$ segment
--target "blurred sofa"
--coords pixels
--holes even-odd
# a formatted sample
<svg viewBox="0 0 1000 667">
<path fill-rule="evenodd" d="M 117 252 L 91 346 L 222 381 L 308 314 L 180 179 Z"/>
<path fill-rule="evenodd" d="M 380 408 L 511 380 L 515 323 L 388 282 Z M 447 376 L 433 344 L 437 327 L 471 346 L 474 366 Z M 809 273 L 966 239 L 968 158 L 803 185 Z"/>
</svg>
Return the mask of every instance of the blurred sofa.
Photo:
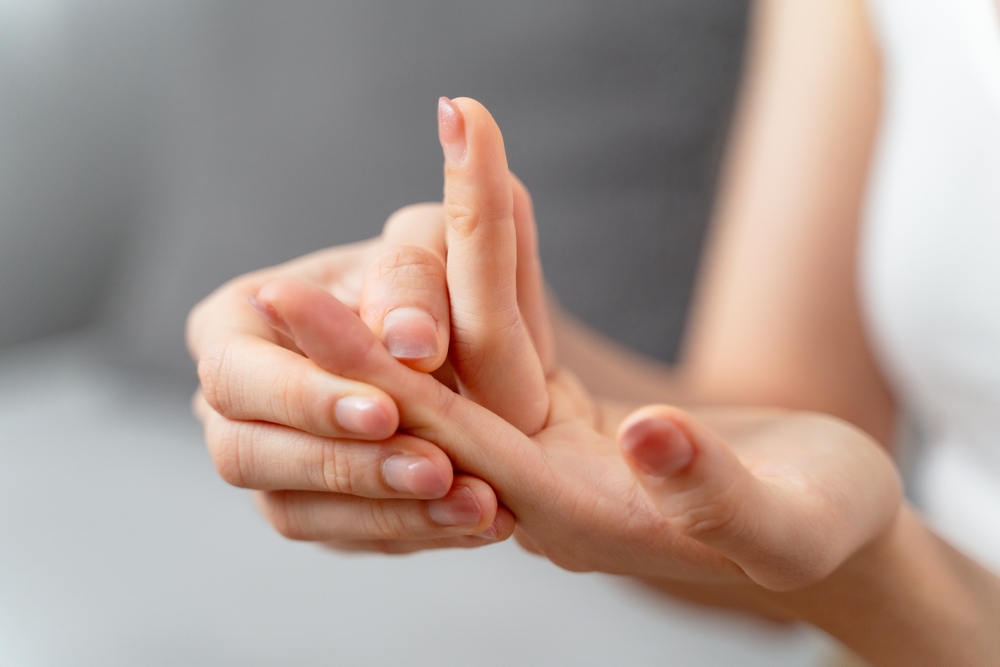
<svg viewBox="0 0 1000 667">
<path fill-rule="evenodd" d="M 450 0 L 331 2 L 41 0 L 0 4 L 0 563 L 0 665 L 338 664 L 811 665 L 824 650 L 821 638 L 799 629 L 781 629 L 648 596 L 611 577 L 567 574 L 506 544 L 476 552 L 426 554 L 402 559 L 345 557 L 279 539 L 255 515 L 249 497 L 217 480 L 186 403 L 196 380 L 181 337 L 185 313 L 199 299 L 231 276 L 321 247 L 371 237 L 398 206 L 440 196 L 440 159 L 433 116 L 438 95 L 473 95 L 489 107 L 504 130 L 510 162 L 535 196 L 546 275 L 566 307 L 597 328 L 644 353 L 669 361 L 676 351 L 739 72 L 748 7 L 743 0 L 461 2 Z"/>
</svg>

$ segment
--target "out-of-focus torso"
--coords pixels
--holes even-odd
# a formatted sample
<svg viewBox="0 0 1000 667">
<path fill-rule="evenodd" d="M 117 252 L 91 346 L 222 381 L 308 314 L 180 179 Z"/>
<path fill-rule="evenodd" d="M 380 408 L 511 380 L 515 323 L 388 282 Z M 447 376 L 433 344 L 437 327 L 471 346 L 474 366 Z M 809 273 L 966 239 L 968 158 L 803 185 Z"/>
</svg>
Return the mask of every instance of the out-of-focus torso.
<svg viewBox="0 0 1000 667">
<path fill-rule="evenodd" d="M 992 0 L 870 0 L 872 16 L 882 47 L 885 69 L 884 117 L 872 177 L 861 249 L 862 293 L 873 346 L 904 408 L 916 422 L 928 448 L 913 483 L 919 501 L 938 530 L 970 554 L 1000 572 L 1000 17 Z"/>
</svg>

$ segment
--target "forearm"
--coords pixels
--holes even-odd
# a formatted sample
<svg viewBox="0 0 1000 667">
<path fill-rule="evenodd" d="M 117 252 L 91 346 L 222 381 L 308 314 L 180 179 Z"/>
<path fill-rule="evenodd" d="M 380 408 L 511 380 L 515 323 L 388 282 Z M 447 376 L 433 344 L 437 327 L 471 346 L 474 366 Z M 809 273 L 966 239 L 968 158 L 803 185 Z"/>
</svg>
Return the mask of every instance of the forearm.
<svg viewBox="0 0 1000 667">
<path fill-rule="evenodd" d="M 885 537 L 867 548 L 818 585 L 779 597 L 799 617 L 828 632 L 878 667 L 894 665 L 949 666 L 995 665 L 1000 653 L 1000 579 L 958 552 L 930 531 L 911 508 L 904 506 L 893 527 Z"/>
</svg>

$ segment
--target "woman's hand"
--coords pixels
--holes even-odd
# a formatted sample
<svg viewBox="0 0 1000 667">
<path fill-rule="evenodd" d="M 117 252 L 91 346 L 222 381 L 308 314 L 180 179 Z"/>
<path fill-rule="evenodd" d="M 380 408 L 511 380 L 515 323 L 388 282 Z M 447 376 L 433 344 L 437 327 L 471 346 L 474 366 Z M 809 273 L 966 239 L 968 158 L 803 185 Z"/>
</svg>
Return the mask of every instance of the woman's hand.
<svg viewBox="0 0 1000 667">
<path fill-rule="evenodd" d="M 545 428 L 530 438 L 492 412 L 393 360 L 359 319 L 327 292 L 294 281 L 276 281 L 263 287 L 257 296 L 305 355 L 330 372 L 384 389 L 399 405 L 401 430 L 442 447 L 460 468 L 490 482 L 505 506 L 517 517 L 521 542 L 566 568 L 705 582 L 752 582 L 773 590 L 800 588 L 824 578 L 868 542 L 887 530 L 899 508 L 899 486 L 892 463 L 870 438 L 839 421 L 817 415 L 728 411 L 698 419 L 675 408 L 651 406 L 627 419 L 621 429 L 622 448 L 602 430 L 593 401 L 567 371 L 547 372 L 538 357 L 526 363 L 522 350 L 505 339 L 517 326 L 492 330 L 465 349 L 456 370 L 461 385 L 465 368 L 507 368 L 506 384 L 529 396 L 545 390 L 549 408 Z M 441 131 L 447 159 L 446 210 L 450 234 L 464 234 L 471 249 L 463 264 L 454 264 L 449 246 L 449 285 L 509 285 L 514 282 L 511 262 L 490 261 L 488 254 L 509 257 L 513 250 L 509 181 L 491 176 L 507 173 L 499 133 L 486 110 L 470 100 L 457 100 L 450 109 L 462 123 L 464 146 L 449 152 L 447 127 Z M 282 533 L 304 539 L 326 539 L 348 520 L 351 510 L 320 496 L 289 503 L 286 497 L 270 496 L 264 510 Z M 517 296 L 506 289 L 470 298 L 466 318 L 490 323 L 493 313 L 517 310 Z"/>
<path fill-rule="evenodd" d="M 889 526 L 899 506 L 899 489 L 891 462 L 868 437 L 836 420 L 811 415 L 747 414 L 720 416 L 713 419 L 727 439 L 680 409 L 660 408 L 632 417 L 623 428 L 627 460 L 616 442 L 598 429 L 592 402 L 568 373 L 559 372 L 547 383 L 552 407 L 546 427 L 531 438 L 480 406 L 392 359 L 358 317 L 323 290 L 292 281 L 272 281 L 258 293 L 303 351 L 320 366 L 333 373 L 384 388 L 400 408 L 400 428 L 447 451 L 458 467 L 490 482 L 502 503 L 512 511 L 526 546 L 570 570 L 596 570 L 647 577 L 724 583 L 750 580 L 770 589 L 800 588 L 820 580 Z M 290 499 L 288 495 L 269 496 L 264 512 L 281 533 L 300 539 L 327 540 L 352 521 L 354 509 L 318 494 Z"/>
<path fill-rule="evenodd" d="M 473 199 L 468 209 L 425 203 L 401 209 L 388 220 L 381 236 L 367 241 L 317 252 L 288 263 L 237 278 L 210 295 L 192 311 L 188 323 L 188 347 L 197 362 L 202 385 L 193 402 L 204 425 L 209 450 L 223 479 L 235 485 L 297 499 L 297 492 L 327 494 L 327 501 L 351 507 L 358 519 L 330 536 L 330 542 L 342 548 L 402 551 L 445 546 L 476 546 L 509 537 L 513 524 L 487 485 L 467 475 L 454 478 L 450 461 L 436 446 L 414 437 L 395 434 L 399 416 L 391 399 L 377 388 L 330 374 L 302 355 L 292 339 L 274 323 L 269 307 L 253 298 L 262 285 L 276 278 L 293 278 L 326 290 L 359 314 L 392 355 L 411 368 L 453 381 L 459 369 L 464 392 L 523 429 L 537 432 L 547 414 L 547 396 L 543 386 L 533 393 L 509 384 L 511 358 L 521 359 L 530 374 L 538 357 L 551 369 L 553 352 L 537 255 L 531 202 L 526 189 L 512 174 L 491 174 L 506 186 L 505 222 L 472 236 L 445 222 L 480 209 Z M 511 276 L 507 293 L 525 295 L 511 307 L 485 308 L 476 304 L 492 299 L 493 285 L 459 282 L 448 300 L 445 255 L 452 269 L 484 257 L 505 269 L 493 273 Z M 505 351 L 499 364 L 471 357 L 463 351 L 483 348 L 487 339 Z M 431 518 L 413 531 L 403 527 L 415 511 Z M 510 255 L 490 254 L 490 245 L 510 244 Z M 440 110 L 442 133 L 450 128 L 447 103 Z M 451 190 L 462 188 L 461 175 L 449 180 Z M 466 216 L 465 228 L 478 222 Z"/>
<path fill-rule="evenodd" d="M 425 204 L 404 208 L 389 219 L 381 236 L 364 242 L 320 251 L 288 263 L 237 278 L 210 295 L 192 311 L 188 323 L 188 345 L 198 365 L 202 385 L 194 400 L 195 412 L 203 422 L 209 450 L 221 476 L 232 485 L 259 490 L 326 494 L 352 507 L 360 518 L 335 536 L 338 547 L 395 551 L 442 546 L 476 546 L 507 537 L 513 527 L 508 515 L 496 516 L 496 497 L 486 484 L 467 475 L 455 476 L 447 456 L 429 442 L 396 433 L 399 415 L 391 398 L 377 388 L 328 373 L 303 356 L 288 335 L 266 324 L 267 308 L 250 302 L 262 285 L 278 277 L 295 278 L 330 292 L 358 312 L 399 361 L 419 371 L 434 371 L 444 364 L 450 340 L 450 310 L 445 282 L 445 232 L 441 204 Z M 431 517 L 422 530 L 426 542 L 408 531 L 405 544 L 392 544 L 393 538 L 401 537 L 400 515 L 416 511 Z M 473 537 L 490 528 L 489 539 Z"/>
<path fill-rule="evenodd" d="M 418 511 L 426 518 L 424 531 L 431 543 L 408 542 L 407 546 L 476 546 L 489 541 L 475 536 L 495 524 L 495 538 L 502 539 L 512 531 L 512 521 L 496 517 L 497 499 L 486 483 L 467 475 L 455 475 L 449 458 L 435 445 L 415 437 L 396 433 L 399 414 L 390 396 L 375 387 L 326 372 L 301 354 L 289 336 L 266 324 L 267 307 L 249 302 L 263 284 L 278 277 L 291 277 L 330 292 L 362 314 L 401 362 L 422 372 L 440 368 L 447 353 L 450 323 L 445 282 L 443 221 L 439 204 L 406 208 L 390 218 L 380 238 L 318 252 L 283 265 L 242 276 L 221 287 L 193 310 L 188 323 L 188 345 L 198 365 L 201 387 L 193 402 L 204 427 L 209 450 L 221 476 L 235 486 L 279 493 L 330 496 L 354 508 L 356 520 L 337 535 L 337 545 L 345 548 L 386 550 L 398 515 Z"/>
</svg>

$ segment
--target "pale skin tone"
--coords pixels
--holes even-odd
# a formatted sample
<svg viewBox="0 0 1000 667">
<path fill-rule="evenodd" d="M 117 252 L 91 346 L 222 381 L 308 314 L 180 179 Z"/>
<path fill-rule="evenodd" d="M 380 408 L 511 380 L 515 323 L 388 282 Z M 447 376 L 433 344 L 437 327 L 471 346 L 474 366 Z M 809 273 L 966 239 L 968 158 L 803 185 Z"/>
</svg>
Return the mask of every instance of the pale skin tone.
<svg viewBox="0 0 1000 667">
<path fill-rule="evenodd" d="M 522 544 L 566 568 L 632 575 L 681 596 L 815 623 L 878 665 L 984 665 L 999 652 L 994 619 L 1000 617 L 1000 586 L 995 578 L 932 535 L 901 499 L 896 471 L 879 443 L 891 443 L 894 403 L 867 350 L 855 297 L 853 244 L 878 111 L 879 64 L 860 4 L 774 0 L 758 7 L 755 41 L 704 275 L 681 366 L 659 371 L 560 316 L 550 325 L 534 243 L 534 222 L 526 189 L 507 171 L 500 134 L 485 108 L 468 99 L 444 106 L 439 123 L 446 160 L 445 203 L 403 209 L 376 240 L 320 252 L 224 285 L 192 312 L 188 334 L 204 387 L 195 400 L 219 474 L 235 485 L 257 489 L 262 512 L 288 537 L 324 542 L 340 548 L 402 552 L 435 547 L 482 546 L 516 534 Z M 749 406 L 683 411 L 658 403 Z"/>
</svg>

